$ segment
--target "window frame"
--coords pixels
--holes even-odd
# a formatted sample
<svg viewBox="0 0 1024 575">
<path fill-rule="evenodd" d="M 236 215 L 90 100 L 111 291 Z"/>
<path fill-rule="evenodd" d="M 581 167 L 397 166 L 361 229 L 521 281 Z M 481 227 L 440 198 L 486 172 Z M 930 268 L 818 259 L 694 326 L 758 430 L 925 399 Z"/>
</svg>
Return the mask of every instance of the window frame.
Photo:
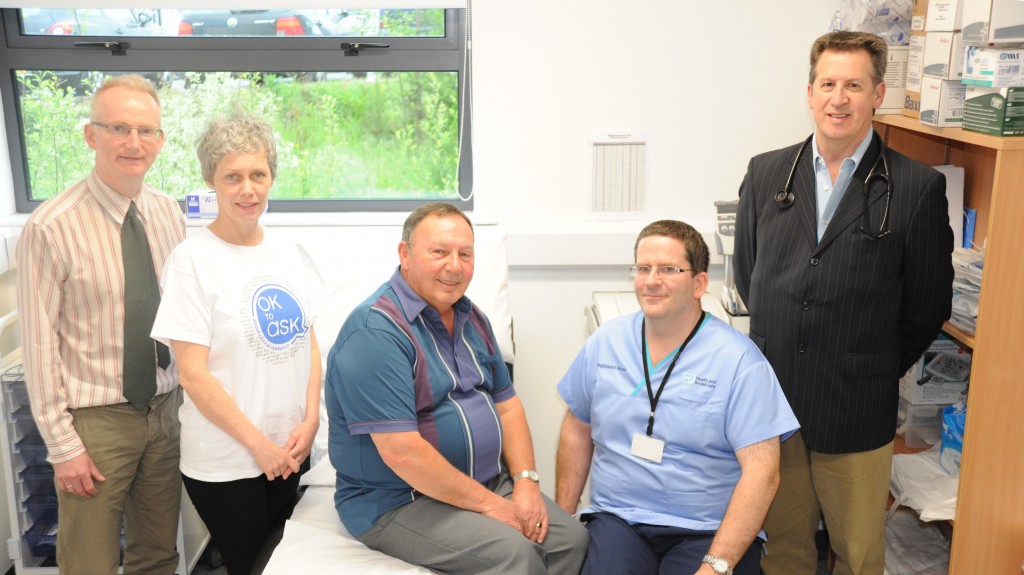
<svg viewBox="0 0 1024 575">
<path fill-rule="evenodd" d="M 21 35 L 18 9 L 1 8 L 0 16 L 0 92 L 13 178 L 16 210 L 20 213 L 30 213 L 45 200 L 29 199 L 26 161 L 19 100 L 16 96 L 15 70 L 95 70 L 103 72 L 148 71 L 237 71 L 272 72 L 335 71 L 350 72 L 435 71 L 456 73 L 459 104 L 459 198 L 446 199 L 467 212 L 473 208 L 471 132 L 471 107 L 462 98 L 472 98 L 462 86 L 468 75 L 462 68 L 466 60 L 464 9 L 445 9 L 445 37 L 362 37 L 324 36 L 292 37 L 241 37 L 71 36 Z M 270 199 L 270 212 L 405 212 L 436 199 Z M 344 56 L 340 44 L 354 39 L 391 44 L 390 49 L 364 49 L 356 56 Z M 75 42 L 98 42 L 103 41 L 129 42 L 128 54 L 118 57 L 109 49 L 82 48 L 73 46 Z"/>
</svg>

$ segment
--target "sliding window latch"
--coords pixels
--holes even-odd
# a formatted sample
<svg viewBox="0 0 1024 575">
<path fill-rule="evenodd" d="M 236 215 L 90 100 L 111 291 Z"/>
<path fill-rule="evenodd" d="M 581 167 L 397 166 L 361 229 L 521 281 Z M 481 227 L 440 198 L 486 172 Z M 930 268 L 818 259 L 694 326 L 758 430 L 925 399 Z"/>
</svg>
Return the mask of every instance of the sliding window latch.
<svg viewBox="0 0 1024 575">
<path fill-rule="evenodd" d="M 128 42 L 105 41 L 101 42 L 75 42 L 74 46 L 79 48 L 96 49 L 102 49 L 111 50 L 112 55 L 118 56 L 122 56 L 126 55 L 126 50 L 132 45 Z"/>
<path fill-rule="evenodd" d="M 358 56 L 360 50 L 370 48 L 390 48 L 390 44 L 382 43 L 360 43 L 355 42 L 351 43 L 341 43 L 340 47 L 344 52 L 344 56 Z"/>
</svg>

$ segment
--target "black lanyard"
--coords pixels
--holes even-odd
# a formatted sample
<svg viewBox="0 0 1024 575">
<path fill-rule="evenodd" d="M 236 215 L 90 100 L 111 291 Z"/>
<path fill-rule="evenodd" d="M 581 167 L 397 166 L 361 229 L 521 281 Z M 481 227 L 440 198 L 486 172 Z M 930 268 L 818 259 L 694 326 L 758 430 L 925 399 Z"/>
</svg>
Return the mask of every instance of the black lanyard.
<svg viewBox="0 0 1024 575">
<path fill-rule="evenodd" d="M 667 371 L 655 395 L 650 380 L 649 372 L 645 330 L 645 319 L 642 320 L 641 327 L 642 355 L 642 360 L 644 367 L 645 381 L 651 408 L 646 432 L 647 436 L 652 436 L 653 432 L 654 418 L 655 411 L 661 395 L 672 372 L 676 363 L 682 352 L 695 335 L 706 317 L 706 312 L 702 311 L 699 319 L 688 336 L 679 348 L 668 367 Z"/>
</svg>

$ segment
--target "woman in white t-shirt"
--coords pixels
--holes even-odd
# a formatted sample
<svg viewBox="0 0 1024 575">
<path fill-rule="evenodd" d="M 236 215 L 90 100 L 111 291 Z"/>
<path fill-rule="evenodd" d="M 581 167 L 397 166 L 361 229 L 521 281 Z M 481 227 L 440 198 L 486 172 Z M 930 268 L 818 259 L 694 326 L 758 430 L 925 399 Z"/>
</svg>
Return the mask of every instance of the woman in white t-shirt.
<svg viewBox="0 0 1024 575">
<path fill-rule="evenodd" d="M 259 225 L 276 173 L 276 148 L 270 126 L 251 117 L 237 116 L 229 119 L 212 121 L 197 146 L 205 182 L 217 193 L 218 215 L 210 225 L 193 233 L 173 251 L 162 273 L 162 301 L 152 333 L 154 338 L 173 346 L 185 399 L 181 409 L 181 469 L 186 489 L 232 575 L 248 575 L 275 521 L 290 510 L 296 496 L 300 466 L 308 458 L 318 427 L 321 363 L 311 322 L 323 283 L 307 251 Z"/>
</svg>

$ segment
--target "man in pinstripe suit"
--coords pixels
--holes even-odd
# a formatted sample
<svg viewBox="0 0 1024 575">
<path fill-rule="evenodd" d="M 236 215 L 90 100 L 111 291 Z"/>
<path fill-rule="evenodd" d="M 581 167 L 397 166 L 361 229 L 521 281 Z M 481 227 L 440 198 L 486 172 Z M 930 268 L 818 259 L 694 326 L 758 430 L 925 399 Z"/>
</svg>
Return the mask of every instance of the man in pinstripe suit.
<svg viewBox="0 0 1024 575">
<path fill-rule="evenodd" d="M 898 402 L 898 380 L 935 337 L 950 313 L 952 232 L 949 228 L 944 177 L 933 169 L 886 148 L 871 128 L 872 115 L 883 99 L 887 46 L 877 35 L 835 31 L 819 38 L 812 47 L 808 101 L 817 127 L 805 143 L 753 157 L 741 186 L 735 256 L 738 288 L 751 313 L 750 335 L 771 363 L 801 425 L 801 430 L 782 445 L 781 486 L 766 519 L 767 555 L 761 565 L 766 575 L 814 574 L 816 570 L 815 531 L 823 514 L 837 560 L 835 574 L 882 574 L 884 565 L 884 517 Z"/>
</svg>

